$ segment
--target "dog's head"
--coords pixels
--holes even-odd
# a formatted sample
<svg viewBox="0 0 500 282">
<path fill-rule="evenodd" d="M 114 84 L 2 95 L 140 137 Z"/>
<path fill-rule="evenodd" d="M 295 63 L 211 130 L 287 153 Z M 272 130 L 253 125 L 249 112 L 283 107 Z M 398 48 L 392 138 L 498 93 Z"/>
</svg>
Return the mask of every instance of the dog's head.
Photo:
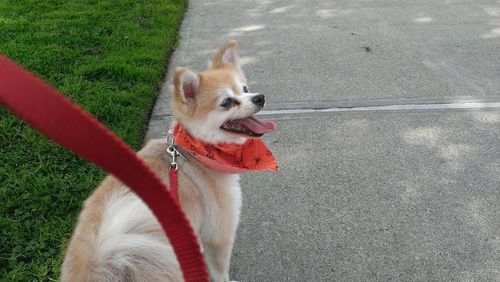
<svg viewBox="0 0 500 282">
<path fill-rule="evenodd" d="M 262 121 L 253 116 L 264 107 L 265 101 L 264 95 L 250 92 L 246 83 L 246 78 L 241 68 L 239 53 L 236 42 L 230 41 L 215 55 L 206 71 L 197 73 L 185 68 L 177 68 L 175 72 L 173 98 L 173 112 L 179 123 L 190 132 L 193 136 L 210 144 L 225 143 L 231 143 L 242 144 L 249 138 L 259 137 L 266 133 L 271 132 L 275 129 L 275 123 L 268 121 Z"/>
</svg>

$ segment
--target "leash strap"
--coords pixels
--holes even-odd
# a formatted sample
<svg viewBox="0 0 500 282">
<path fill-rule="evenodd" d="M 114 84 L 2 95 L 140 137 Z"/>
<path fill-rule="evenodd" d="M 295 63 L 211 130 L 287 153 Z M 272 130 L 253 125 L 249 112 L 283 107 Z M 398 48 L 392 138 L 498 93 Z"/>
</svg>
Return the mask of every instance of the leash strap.
<svg viewBox="0 0 500 282">
<path fill-rule="evenodd" d="M 42 81 L 4 57 L 0 55 L 0 100 L 7 108 L 33 127 L 49 138 L 112 174 L 129 187 L 147 204 L 157 218 L 170 241 L 178 259 L 185 281 L 191 282 L 198 281 L 209 281 L 209 277 L 200 247 L 188 220 L 176 201 L 172 197 L 161 180 L 144 164 L 129 147 L 88 113 L 84 111 Z"/>
<path fill-rule="evenodd" d="M 171 168 L 170 167 L 169 173 L 170 189 L 170 193 L 177 204 L 179 204 L 179 198 L 177 188 L 177 173 L 175 169 Z"/>
</svg>

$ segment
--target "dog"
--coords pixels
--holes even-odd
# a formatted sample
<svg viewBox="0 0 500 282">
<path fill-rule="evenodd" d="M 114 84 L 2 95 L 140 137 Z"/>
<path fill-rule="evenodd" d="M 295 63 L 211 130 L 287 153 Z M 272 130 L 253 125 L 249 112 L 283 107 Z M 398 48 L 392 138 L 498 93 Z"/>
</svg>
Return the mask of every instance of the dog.
<svg viewBox="0 0 500 282">
<path fill-rule="evenodd" d="M 61 281 L 183 281 L 182 275 L 171 246 L 156 219 L 144 203 L 132 192 L 112 176 L 108 176 L 86 201 L 67 249 L 61 271 Z M 246 78 L 241 68 L 239 51 L 236 42 L 228 41 L 212 59 L 206 71 L 197 73 L 186 68 L 176 68 L 173 86 L 172 110 L 176 121 L 171 127 L 181 126 L 186 135 L 207 147 L 218 144 L 226 146 L 245 146 L 252 140 L 275 130 L 274 122 L 258 120 L 253 115 L 262 109 L 265 103 L 265 95 L 249 92 Z M 235 161 L 240 168 L 228 173 L 196 157 L 196 152 L 180 148 L 185 160 L 179 158 L 178 181 L 178 197 L 181 205 L 201 243 L 212 280 L 218 282 L 229 281 L 230 260 L 240 215 L 241 201 L 241 190 L 239 182 L 239 169 L 247 169 L 246 164 L 240 160 Z M 172 160 L 167 152 L 168 144 L 166 139 L 151 140 L 137 155 L 168 185 L 168 173 Z"/>
</svg>

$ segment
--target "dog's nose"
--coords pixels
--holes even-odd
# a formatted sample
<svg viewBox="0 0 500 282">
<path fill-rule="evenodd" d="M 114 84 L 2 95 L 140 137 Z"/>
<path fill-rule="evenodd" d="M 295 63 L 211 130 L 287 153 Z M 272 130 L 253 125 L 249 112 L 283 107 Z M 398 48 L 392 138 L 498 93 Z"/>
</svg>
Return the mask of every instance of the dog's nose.
<svg viewBox="0 0 500 282">
<path fill-rule="evenodd" d="M 259 94 L 251 98 L 251 100 L 254 104 L 258 106 L 263 107 L 265 103 L 265 96 L 263 94 Z"/>
</svg>

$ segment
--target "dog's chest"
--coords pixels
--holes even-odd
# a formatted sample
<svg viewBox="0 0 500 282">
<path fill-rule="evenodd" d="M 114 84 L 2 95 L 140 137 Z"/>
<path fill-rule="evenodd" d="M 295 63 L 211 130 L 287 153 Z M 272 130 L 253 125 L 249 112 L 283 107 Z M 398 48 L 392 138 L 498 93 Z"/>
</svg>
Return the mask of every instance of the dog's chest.
<svg viewBox="0 0 500 282">
<path fill-rule="evenodd" d="M 239 175 L 224 175 L 224 177 L 217 178 L 214 182 L 215 185 L 209 189 L 203 189 L 205 193 L 209 193 L 209 195 L 205 195 L 206 200 L 205 204 L 209 210 L 214 211 L 218 213 L 237 213 L 238 216 L 241 205 L 241 194 L 240 179 Z"/>
<path fill-rule="evenodd" d="M 239 220 L 241 205 L 241 194 L 240 179 L 239 175 L 224 175 L 224 177 L 218 177 L 215 182 L 215 186 L 208 189 L 206 187 L 202 188 L 204 195 L 204 213 L 200 230 L 200 235 L 205 233 L 208 237 L 215 233 L 217 228 L 226 227 L 235 226 Z"/>
</svg>

